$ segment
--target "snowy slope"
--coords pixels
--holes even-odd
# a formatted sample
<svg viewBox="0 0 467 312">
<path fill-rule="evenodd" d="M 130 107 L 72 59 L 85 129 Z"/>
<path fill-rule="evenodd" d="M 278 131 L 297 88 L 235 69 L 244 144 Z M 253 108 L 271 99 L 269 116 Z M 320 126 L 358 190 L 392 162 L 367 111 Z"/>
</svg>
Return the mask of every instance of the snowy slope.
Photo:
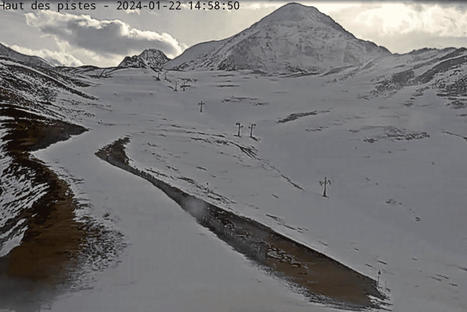
<svg viewBox="0 0 467 312">
<path fill-rule="evenodd" d="M 467 72 L 464 64 L 438 73 L 432 81 L 411 83 L 383 94 L 373 93 L 380 81 L 390 77 L 401 69 L 418 67 L 421 75 L 453 57 L 454 50 L 435 50 L 390 57 L 350 75 L 347 71 L 321 76 L 274 78 L 236 72 L 215 71 L 168 72 L 168 80 L 154 81 L 152 71 L 145 69 L 121 69 L 105 79 L 96 79 L 96 84 L 85 91 L 100 99 L 93 105 L 78 104 L 94 116 L 81 119 L 91 131 L 76 142 L 63 143 L 62 147 L 39 153 L 40 157 L 59 170 L 67 170 L 82 182 L 74 188 L 92 203 L 91 213 L 99 215 L 109 214 L 133 246 L 123 258 L 123 265 L 97 276 L 97 291 L 84 290 L 52 300 L 56 311 L 68 306 L 78 311 L 83 297 L 87 299 L 86 310 L 126 307 L 140 294 L 145 294 L 139 303 L 145 306 L 163 306 L 166 311 L 187 308 L 194 301 L 181 302 L 172 296 L 162 294 L 165 288 L 156 283 L 154 295 L 147 288 L 150 280 L 170 281 L 171 289 L 188 294 L 183 286 L 192 275 L 174 274 L 179 269 L 169 266 L 173 258 L 165 258 L 157 245 L 168 247 L 163 234 L 147 234 L 163 216 L 152 216 L 155 203 L 161 201 L 148 196 L 152 186 L 136 184 L 118 178 L 118 170 L 94 159 L 94 150 L 122 137 L 129 137 L 128 154 L 133 165 L 187 192 L 234 212 L 257 220 L 376 279 L 381 269 L 380 286 L 390 297 L 392 311 L 465 311 L 467 304 L 462 294 L 467 291 L 467 259 L 465 217 L 466 156 L 465 108 L 450 107 L 434 83 Z M 220 305 L 232 307 L 224 288 L 212 275 L 212 280 L 202 280 L 205 298 L 217 298 Z M 228 261 L 212 251 L 184 247 L 173 256 L 181 263 L 189 255 L 204 262 L 213 260 Z M 244 294 L 237 294 L 251 304 L 269 311 L 300 310 L 295 299 L 291 302 L 255 301 Z M 174 80 L 191 79 L 192 87 L 184 92 L 174 92 L 171 87 Z M 322 198 L 319 182 L 325 175 L 332 180 L 328 199 Z M 242 138 L 236 137 L 235 124 L 238 120 L 245 126 Z M 255 139 L 248 138 L 246 126 L 256 122 Z M 114 302 L 116 288 L 126 300 Z M 200 99 L 207 104 L 201 114 L 197 104 Z M 234 290 L 248 282 L 241 280 L 236 280 Z M 308 309 L 333 310 L 309 304 Z M 175 280 L 162 273 L 165 267 L 168 271 Z M 144 223 L 145 217 L 154 218 L 154 222 Z M 184 240 L 171 232 L 177 243 Z M 144 248 L 159 237 L 149 250 Z M 271 287 L 270 283 L 258 276 L 259 280 Z M 198 305 L 195 310 L 200 310 L 208 305 Z M 147 273 L 157 273 L 146 280 Z M 238 310 L 248 309 L 239 303 Z M 202 272 L 207 269 L 192 265 Z"/>
<path fill-rule="evenodd" d="M 196 45 L 186 50 L 182 55 L 167 63 L 166 68 L 186 70 L 193 69 L 212 69 L 232 70 L 247 69 L 266 72 L 321 72 L 334 68 L 345 66 L 362 64 L 372 59 L 391 54 L 388 50 L 371 42 L 358 39 L 344 29 L 328 16 L 320 12 L 316 8 L 294 3 L 290 3 L 282 7 L 249 28 L 232 37 L 219 41 L 214 41 Z"/>
<path fill-rule="evenodd" d="M 460 294 L 464 292 L 467 279 L 465 272 L 466 251 L 464 241 L 467 236 L 463 225 L 466 177 L 464 162 L 466 151 L 465 108 L 454 109 L 447 105 L 432 81 L 405 86 L 383 95 L 372 93 L 380 78 L 397 73 L 402 63 L 411 68 L 421 61 L 431 60 L 420 68 L 421 74 L 434 68 L 452 51 L 437 51 L 413 61 L 413 55 L 392 57 L 378 65 L 349 77 L 345 72 L 321 77 L 269 78 L 248 74 L 221 72 L 201 72 L 169 73 L 169 80 L 190 78 L 194 85 L 187 92 L 173 92 L 168 81 L 155 82 L 149 72 L 119 71 L 101 88 L 95 89 L 95 95 L 112 105 L 113 110 L 105 119 L 128 128 L 124 132 L 130 139 L 129 156 L 138 167 L 190 193 L 252 218 L 334 257 L 368 275 L 377 278 L 377 270 L 382 269 L 382 284 L 392 297 L 393 310 L 464 311 L 467 304 Z M 251 121 L 257 124 L 256 141 L 245 135 L 240 138 L 234 137 L 236 121 L 241 121 L 246 128 Z M 333 179 L 329 199 L 321 199 L 319 182 L 325 175 Z M 448 80 L 456 72 L 466 73 L 465 67 L 460 66 L 437 74 L 437 80 Z M 139 112 L 138 127 L 123 126 L 125 113 L 134 116 L 135 109 Z M 205 111 L 200 115 L 197 98 L 206 102 Z M 122 86 L 129 81 L 134 81 L 134 88 L 125 90 Z M 244 150 L 255 151 L 250 156 Z"/>
</svg>

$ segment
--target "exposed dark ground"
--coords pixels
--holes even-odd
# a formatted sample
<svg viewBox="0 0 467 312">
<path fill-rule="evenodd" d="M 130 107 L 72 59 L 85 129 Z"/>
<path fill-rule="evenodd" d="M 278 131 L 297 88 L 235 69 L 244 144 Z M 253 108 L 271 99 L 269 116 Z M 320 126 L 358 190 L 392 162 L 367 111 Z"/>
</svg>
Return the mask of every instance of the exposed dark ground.
<svg viewBox="0 0 467 312">
<path fill-rule="evenodd" d="M 62 180 L 51 170 L 40 161 L 32 156 L 30 152 L 46 147 L 56 142 L 68 139 L 72 135 L 83 133 L 86 129 L 82 127 L 61 121 L 50 119 L 26 112 L 13 106 L 2 105 L 0 111 L 2 116 L 7 116 L 12 118 L 1 123 L 8 133 L 3 137 L 5 153 L 12 158 L 13 162 L 6 170 L 12 173 L 20 175 L 23 170 L 27 169 L 35 175 L 31 177 L 34 185 L 46 183 L 48 187 L 44 195 L 34 202 L 30 209 L 23 209 L 12 219 L 8 220 L 5 228 L 0 231 L 4 233 L 16 225 L 20 219 L 25 219 L 27 228 L 20 245 L 11 250 L 6 257 L 6 270 L 0 273 L 6 274 L 10 277 L 52 281 L 60 278 L 65 273 L 66 268 L 75 257 L 83 240 L 84 232 L 81 224 L 76 221 L 74 211 L 76 207 L 71 190 L 66 182 Z"/>
</svg>

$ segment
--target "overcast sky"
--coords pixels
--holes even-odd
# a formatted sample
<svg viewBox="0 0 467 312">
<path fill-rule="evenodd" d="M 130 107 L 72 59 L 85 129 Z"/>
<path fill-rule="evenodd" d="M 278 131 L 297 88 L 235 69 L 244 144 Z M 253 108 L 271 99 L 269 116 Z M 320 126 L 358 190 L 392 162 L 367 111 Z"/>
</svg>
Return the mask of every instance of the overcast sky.
<svg viewBox="0 0 467 312">
<path fill-rule="evenodd" d="M 59 62 L 66 65 L 77 65 L 90 64 L 102 66 L 113 66 L 118 64 L 125 55 L 139 54 L 144 48 L 157 48 L 163 51 L 170 57 L 175 57 L 188 47 L 199 42 L 224 38 L 241 31 L 287 2 L 260 2 L 240 0 L 241 9 L 235 12 L 217 11 L 192 11 L 185 9 L 176 12 L 172 11 L 129 13 L 115 10 L 115 3 L 109 2 L 110 8 L 104 8 L 104 2 L 97 2 L 97 10 L 88 12 L 77 11 L 57 13 L 53 4 L 50 11 L 5 11 L 0 9 L 0 42 L 22 53 L 38 55 L 54 63 Z M 312 5 L 327 14 L 356 36 L 384 46 L 393 52 L 402 53 L 425 47 L 441 48 L 450 46 L 467 47 L 467 5 L 461 2 L 431 1 L 380 2 L 376 1 L 357 2 L 349 1 L 338 2 L 324 1 L 299 1 L 306 5 Z"/>
</svg>

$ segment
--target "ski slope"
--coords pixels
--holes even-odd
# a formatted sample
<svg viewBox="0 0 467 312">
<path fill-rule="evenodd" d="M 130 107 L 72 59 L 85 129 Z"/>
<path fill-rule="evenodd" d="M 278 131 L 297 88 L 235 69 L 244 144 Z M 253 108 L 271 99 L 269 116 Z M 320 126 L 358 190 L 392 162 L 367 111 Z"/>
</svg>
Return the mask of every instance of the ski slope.
<svg viewBox="0 0 467 312">
<path fill-rule="evenodd" d="M 91 204 L 90 214 L 100 216 L 107 213 L 115 227 L 121 229 L 129 244 L 122 257 L 123 264 L 97 275 L 93 291 L 84 290 L 58 298 L 53 307 L 75 306 L 80 298 L 86 298 L 86 308 L 106 307 L 111 310 L 127 306 L 120 301 L 113 305 L 99 295 L 114 293 L 115 282 L 122 292 L 135 291 L 133 298 L 143 289 L 141 304 L 154 304 L 162 301 L 168 310 L 191 306 L 195 301 L 175 300 L 148 286 L 149 280 L 137 278 L 141 274 L 157 274 L 157 266 L 174 265 L 167 253 L 181 252 L 182 258 L 191 257 L 191 274 L 207 274 L 215 281 L 207 281 L 206 296 L 214 296 L 226 310 L 249 310 L 239 303 L 276 311 L 311 308 L 303 305 L 286 285 L 271 280 L 194 223 L 190 231 L 177 222 L 190 222 L 189 217 L 146 182 L 108 166 L 93 155 L 97 149 L 121 137 L 129 137 L 127 153 L 133 165 L 187 192 L 238 214 L 250 217 L 375 279 L 381 269 L 380 286 L 391 299 L 391 310 L 462 311 L 466 309 L 465 293 L 467 285 L 465 212 L 467 173 L 464 164 L 467 147 L 464 118 L 431 88 L 413 99 L 413 105 L 404 105 L 417 91 L 418 86 L 404 88 L 388 96 L 372 96 L 375 83 L 368 77 L 382 70 L 378 68 L 343 79 L 344 74 L 294 77 L 261 76 L 247 72 L 169 72 L 167 80 L 157 81 L 150 70 L 126 69 L 114 72 L 110 78 L 95 80 L 95 85 L 84 90 L 99 99 L 85 107 L 93 117 L 79 120 L 91 131 L 79 137 L 36 154 L 54 168 L 61 168 L 82 181 L 75 192 L 84 195 Z M 260 293 L 254 302 L 220 295 L 230 292 L 218 286 L 221 281 L 233 279 L 228 265 L 209 275 L 209 263 L 230 263 L 233 258 L 242 270 L 250 270 L 263 282 L 259 287 L 252 279 L 240 280 L 231 290 L 245 283 Z M 163 278 L 163 285 L 171 284 L 174 291 L 183 293 L 186 284 L 202 278 L 177 273 L 170 282 Z M 186 242 L 187 237 L 193 237 L 193 230 L 218 247 L 192 247 L 206 242 Z M 264 297 L 263 287 L 279 287 L 279 303 Z M 190 79 L 190 89 L 175 92 L 173 88 L 176 79 Z M 325 176 L 331 179 L 328 198 L 322 198 L 320 182 Z M 151 226 L 165 213 L 170 214 L 168 222 L 159 224 L 164 230 Z M 245 125 L 241 138 L 236 136 L 235 122 Z M 257 123 L 253 139 L 249 138 L 247 125 Z M 206 103 L 201 114 L 197 104 L 201 100 Z M 165 252 L 158 253 L 158 243 L 163 244 Z M 236 279 L 244 273 L 235 272 Z"/>
</svg>

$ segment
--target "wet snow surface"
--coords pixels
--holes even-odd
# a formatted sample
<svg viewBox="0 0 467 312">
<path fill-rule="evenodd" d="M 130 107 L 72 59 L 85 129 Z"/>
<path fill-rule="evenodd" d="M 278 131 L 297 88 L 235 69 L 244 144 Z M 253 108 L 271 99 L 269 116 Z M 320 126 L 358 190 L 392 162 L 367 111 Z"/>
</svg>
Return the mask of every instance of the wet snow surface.
<svg viewBox="0 0 467 312">
<path fill-rule="evenodd" d="M 73 291 L 45 296 L 33 304 L 34 310 L 47 309 L 54 311 L 150 311 L 332 311 L 331 307 L 310 303 L 286 283 L 270 276 L 198 224 L 163 193 L 146 181 L 112 166 L 93 155 L 102 147 L 124 137 L 130 140 L 126 151 L 132 165 L 188 193 L 236 214 L 254 219 L 293 239 L 327 255 L 363 274 L 379 281 L 381 289 L 390 299 L 390 311 L 465 311 L 467 307 L 467 229 L 465 222 L 467 215 L 466 119 L 465 108 L 452 109 L 450 100 L 429 84 L 397 84 L 385 71 L 397 61 L 406 64 L 405 56 L 361 69 L 350 68 L 324 76 L 270 77 L 244 72 L 169 72 L 166 80 L 157 81 L 152 70 L 124 69 L 112 72 L 108 78 L 92 79 L 93 85 L 82 90 L 98 100 L 75 101 L 62 97 L 55 108 L 90 130 L 86 133 L 33 154 L 66 179 L 79 199 L 89 204 L 89 214 L 123 234 L 127 245 L 118 259 L 119 263 L 102 271 L 88 271 Z M 320 182 L 326 176 L 332 180 L 327 199 L 321 197 Z M 190 88 L 174 93 L 174 82 L 189 79 Z M 236 121 L 244 125 L 241 138 L 236 136 Z M 248 136 L 250 123 L 256 123 L 253 139 Z M 206 103 L 201 114 L 197 104 L 202 100 Z M 423 64 L 414 77 L 424 72 Z M 460 79 L 453 75 L 452 85 Z"/>
</svg>

